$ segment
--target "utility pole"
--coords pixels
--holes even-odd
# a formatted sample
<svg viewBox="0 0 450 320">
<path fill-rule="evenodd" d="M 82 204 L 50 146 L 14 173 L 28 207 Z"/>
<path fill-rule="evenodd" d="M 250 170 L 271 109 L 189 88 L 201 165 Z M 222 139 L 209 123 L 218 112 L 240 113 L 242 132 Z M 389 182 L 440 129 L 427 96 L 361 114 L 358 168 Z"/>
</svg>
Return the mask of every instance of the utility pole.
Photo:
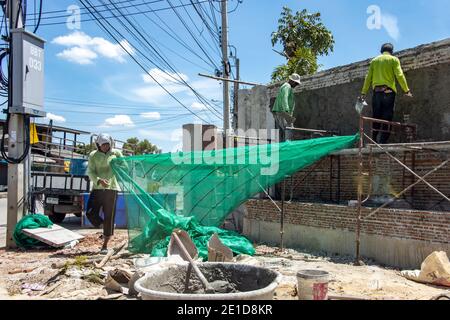
<svg viewBox="0 0 450 320">
<path fill-rule="evenodd" d="M 222 22 L 222 47 L 223 69 L 223 78 L 228 80 L 230 76 L 229 64 L 228 53 L 228 23 L 227 0 L 222 0 L 221 4 Z M 228 132 L 230 129 L 230 104 L 229 85 L 229 81 L 223 81 L 223 114 L 224 120 L 223 127 L 224 125 L 225 138 L 228 137 Z"/>
<path fill-rule="evenodd" d="M 237 121 L 238 107 L 238 96 L 239 86 L 239 82 L 234 82 L 234 100 L 233 98 L 234 108 L 233 106 L 234 115 L 233 120 L 234 118 L 235 125 L 237 128 L 236 119 Z M 239 58 L 235 57 L 236 76 L 236 80 L 239 81 L 240 81 L 240 62 Z"/>
<path fill-rule="evenodd" d="M 7 235 L 6 244 L 8 248 L 14 248 L 16 245 L 13 239 L 14 229 L 17 223 L 23 216 L 26 210 L 27 194 L 27 187 L 25 183 L 25 167 L 24 162 L 16 164 L 8 164 L 8 181 L 7 216 Z M 25 132 L 25 115 L 22 114 L 10 113 L 8 127 L 8 156 L 12 158 L 18 158 L 23 154 L 25 147 L 25 135 L 30 133 Z M 9 35 L 10 45 L 12 42 L 12 30 L 24 28 L 23 23 L 19 0 L 7 0 L 10 35 Z M 13 52 L 10 51 L 9 79 L 8 112 L 13 108 L 13 90 L 14 78 L 22 75 L 13 75 L 13 63 L 23 63 L 20 61 L 14 61 Z"/>
</svg>

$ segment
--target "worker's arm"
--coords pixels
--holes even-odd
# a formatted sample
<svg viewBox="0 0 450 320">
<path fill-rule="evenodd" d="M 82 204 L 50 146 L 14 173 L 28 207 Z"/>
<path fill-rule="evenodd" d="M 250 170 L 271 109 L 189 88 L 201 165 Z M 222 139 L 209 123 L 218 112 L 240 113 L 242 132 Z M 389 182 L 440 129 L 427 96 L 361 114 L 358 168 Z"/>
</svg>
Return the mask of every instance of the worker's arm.
<svg viewBox="0 0 450 320">
<path fill-rule="evenodd" d="M 95 165 L 93 158 L 93 153 L 89 154 L 88 167 L 87 173 L 89 177 L 89 179 L 93 182 L 95 186 L 97 186 L 99 181 L 99 177 L 98 177 L 96 172 Z"/>
<path fill-rule="evenodd" d="M 399 59 L 395 59 L 394 66 L 394 72 L 397 80 L 405 93 L 409 93 L 410 91 L 407 81 L 402 69 L 401 64 Z"/>
<path fill-rule="evenodd" d="M 128 170 L 129 168 L 127 162 L 123 160 L 116 160 L 116 162 L 118 165 L 120 167 L 125 170 Z M 124 158 L 123 153 L 119 150 L 115 150 L 115 154 L 117 159 Z"/>
<path fill-rule="evenodd" d="M 372 84 L 373 76 L 373 63 L 371 63 L 369 69 L 367 76 L 366 76 L 362 91 L 362 95 L 366 95 L 368 92 Z"/>
</svg>

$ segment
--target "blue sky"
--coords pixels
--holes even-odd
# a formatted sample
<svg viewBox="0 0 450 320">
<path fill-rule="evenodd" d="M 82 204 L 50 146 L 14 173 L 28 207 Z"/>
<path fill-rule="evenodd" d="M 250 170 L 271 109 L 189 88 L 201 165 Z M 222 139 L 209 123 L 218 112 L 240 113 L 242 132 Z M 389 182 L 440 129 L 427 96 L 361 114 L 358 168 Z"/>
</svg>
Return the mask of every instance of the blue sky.
<svg viewBox="0 0 450 320">
<path fill-rule="evenodd" d="M 55 124 L 93 132 L 108 132 L 121 141 L 133 136 L 148 139 L 169 152 L 180 146 L 180 129 L 182 124 L 201 121 L 182 107 L 157 86 L 151 78 L 140 69 L 114 41 L 93 22 L 81 22 L 81 29 L 69 30 L 65 24 L 55 25 L 44 25 L 50 22 L 65 22 L 65 17 L 48 20 L 55 13 L 46 15 L 37 34 L 47 40 L 45 86 L 46 110 L 54 120 Z M 236 47 L 241 63 L 241 76 L 244 80 L 261 83 L 268 83 L 274 67 L 284 62 L 283 58 L 272 51 L 270 35 L 277 27 L 277 21 L 283 6 L 288 6 L 295 10 L 321 11 L 325 25 L 333 32 L 336 42 L 334 53 L 319 59 L 323 69 L 334 67 L 369 58 L 377 54 L 381 43 L 392 41 L 399 50 L 450 37 L 450 0 L 399 0 L 395 1 L 379 0 L 293 0 L 289 1 L 267 0 L 244 0 L 230 16 L 229 42 Z M 202 61 L 172 38 L 177 36 L 203 58 L 202 52 L 172 10 L 162 10 L 157 13 L 167 25 L 163 26 L 152 13 L 147 14 L 166 30 L 169 35 L 145 16 L 134 16 L 143 29 L 175 67 L 180 76 L 205 97 L 220 111 L 222 91 L 220 83 L 196 76 L 199 72 L 212 74 L 214 69 L 205 57 Z M 184 104 L 203 119 L 221 126 L 222 120 L 196 99 L 192 92 L 174 82 L 165 74 L 149 63 L 146 67 L 153 77 L 163 83 Z M 185 7 L 199 29 L 196 30 L 183 8 L 176 9 L 190 25 L 195 35 L 200 39 L 199 34 L 210 40 L 193 8 Z M 44 11 L 64 10 L 71 5 L 83 6 L 76 0 L 59 0 L 55 1 L 44 1 Z M 151 4 L 151 9 L 166 9 L 169 2 L 175 5 L 189 2 L 185 0 L 162 0 Z M 207 46 L 201 42 L 215 64 L 221 64 L 218 50 Z M 367 24 L 374 12 L 380 14 L 379 24 Z M 120 39 L 125 47 L 133 46 L 136 42 L 133 38 Z M 230 0 L 230 10 L 235 8 L 236 0 Z M 136 0 L 132 3 L 140 4 L 144 0 Z M 102 2 L 92 1 L 96 6 Z"/>
</svg>

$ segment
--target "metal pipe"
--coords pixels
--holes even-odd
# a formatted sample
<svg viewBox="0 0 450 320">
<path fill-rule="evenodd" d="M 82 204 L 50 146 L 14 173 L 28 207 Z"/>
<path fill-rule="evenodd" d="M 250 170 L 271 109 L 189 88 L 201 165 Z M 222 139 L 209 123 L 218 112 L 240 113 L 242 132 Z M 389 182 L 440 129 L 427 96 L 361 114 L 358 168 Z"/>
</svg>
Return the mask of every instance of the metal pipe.
<svg viewBox="0 0 450 320">
<path fill-rule="evenodd" d="M 284 250 L 284 224 L 285 206 L 284 208 L 285 200 L 285 180 L 283 180 L 282 185 L 282 189 L 281 210 L 280 229 L 280 249 L 281 251 Z"/>
<path fill-rule="evenodd" d="M 332 187 L 333 179 L 333 163 L 334 157 L 332 156 L 330 156 L 330 187 L 330 202 L 333 202 L 333 185 Z"/>
<path fill-rule="evenodd" d="M 440 165 L 429 172 L 425 175 L 418 181 L 408 187 L 398 194 L 394 200 L 390 200 L 365 217 L 363 219 L 365 220 L 371 217 L 376 214 L 387 206 L 394 202 L 401 196 L 415 186 L 420 183 L 424 179 L 442 168 L 450 162 L 450 158 Z"/>
<path fill-rule="evenodd" d="M 360 239 L 362 215 L 362 186 L 363 164 L 363 156 L 362 151 L 364 144 L 364 120 L 362 116 L 360 116 L 359 125 L 359 146 L 358 151 L 359 149 L 358 156 L 358 186 L 357 195 L 358 199 L 357 214 L 356 237 L 356 250 L 355 265 L 360 265 Z"/>
<path fill-rule="evenodd" d="M 340 204 L 341 200 L 341 156 L 339 155 L 337 156 L 338 162 L 338 179 L 337 196 L 337 203 Z"/>
<path fill-rule="evenodd" d="M 369 137 L 366 135 L 365 135 L 369 140 L 373 142 L 376 146 L 385 151 L 386 154 L 391 158 L 398 163 L 408 171 L 415 176 L 440 195 L 445 199 L 450 202 L 450 198 L 449 198 L 421 177 L 404 164 L 394 156 L 384 149 L 384 148 Z"/>
<path fill-rule="evenodd" d="M 370 198 L 372 193 L 372 180 L 373 176 L 372 172 L 373 160 L 372 148 L 370 145 L 369 150 L 370 150 L 369 157 L 369 171 L 368 188 L 368 192 L 367 197 L 363 200 L 363 204 L 367 202 Z"/>
<path fill-rule="evenodd" d="M 311 129 L 299 128 L 291 127 L 287 127 L 286 130 L 296 131 L 307 132 L 316 133 L 331 134 L 335 134 L 338 132 L 333 131 L 321 130 Z"/>
</svg>

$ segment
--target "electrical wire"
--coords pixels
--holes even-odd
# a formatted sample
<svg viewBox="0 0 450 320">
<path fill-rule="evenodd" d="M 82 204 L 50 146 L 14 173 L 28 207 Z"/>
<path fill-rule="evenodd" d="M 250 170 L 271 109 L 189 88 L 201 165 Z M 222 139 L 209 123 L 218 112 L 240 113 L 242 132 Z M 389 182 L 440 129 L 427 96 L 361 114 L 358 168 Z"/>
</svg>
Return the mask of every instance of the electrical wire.
<svg viewBox="0 0 450 320">
<path fill-rule="evenodd" d="M 161 59 L 162 63 L 178 76 L 178 79 L 171 74 L 164 71 L 164 69 L 159 66 L 155 65 L 158 68 L 168 76 L 178 83 L 183 84 L 191 90 L 197 97 L 202 103 L 207 104 L 207 101 L 193 88 L 188 84 L 184 78 L 180 76 L 180 74 L 171 64 L 166 58 L 162 56 L 160 52 L 151 44 L 148 41 L 147 37 L 145 37 L 137 27 L 116 7 L 115 8 L 118 12 L 128 23 L 134 30 L 134 32 L 129 29 L 128 26 L 125 26 L 122 20 L 118 19 L 119 21 L 130 34 L 142 45 L 156 54 L 158 59 Z M 221 119 L 221 114 L 213 107 L 209 106 L 208 109 L 214 113 Z M 142 43 L 142 41 L 136 37 L 135 33 L 136 32 L 149 47 Z M 153 61 L 149 60 L 148 56 L 141 53 L 144 58 L 150 61 L 153 65 L 155 63 Z M 147 32 L 142 28 L 141 28 L 144 33 Z M 114 2 L 111 0 L 111 4 L 114 5 Z M 104 2 L 101 0 L 103 4 Z"/>
<path fill-rule="evenodd" d="M 156 83 L 179 104 L 195 116 L 201 120 L 206 123 L 204 119 L 191 110 L 186 106 L 166 88 L 144 67 L 142 63 L 137 60 L 129 51 L 117 38 L 104 24 L 104 22 L 108 23 L 109 27 L 117 33 L 118 32 L 116 28 L 110 24 L 108 20 L 102 20 L 97 17 L 95 13 L 95 9 L 92 9 L 88 6 L 92 6 L 89 0 L 79 0 L 87 10 L 88 9 L 91 14 L 96 21 L 99 26 L 114 39 L 131 58 L 141 69 L 149 75 L 152 80 Z"/>
<path fill-rule="evenodd" d="M 45 20 L 43 21 L 50 20 L 61 18 L 67 18 L 71 16 L 71 14 L 67 14 L 67 10 L 66 12 L 65 10 L 66 14 L 62 15 L 57 15 L 48 17 L 44 17 L 41 19 Z M 147 3 L 142 3 L 144 4 L 133 4 L 129 5 L 129 4 L 122 7 L 123 8 L 132 8 L 142 6 L 146 4 Z M 108 12 L 110 11 L 107 5 L 102 4 L 97 7 L 104 7 L 104 9 L 100 10 L 97 11 L 100 12 Z M 154 0 L 152 1 L 146 2 L 151 4 L 164 2 L 164 0 Z M 89 16 L 89 12 L 83 12 L 85 13 L 80 13 L 81 16 Z M 37 20 L 31 19 L 27 20 L 30 21 L 35 21 Z"/>
<path fill-rule="evenodd" d="M 40 6 L 38 20 L 34 30 L 33 33 L 36 33 L 39 28 L 41 20 L 42 14 L 42 12 L 43 0 L 40 0 Z"/>
<path fill-rule="evenodd" d="M 222 119 L 222 114 L 210 104 L 208 103 L 207 99 L 206 99 L 196 90 L 182 77 L 180 77 L 180 79 L 186 87 L 190 89 L 199 100 L 201 102 L 207 106 L 207 108 L 218 115 L 219 119 Z M 166 57 L 166 61 L 163 62 L 168 66 L 169 70 L 170 68 L 176 75 L 180 74 L 180 72 L 174 68 L 172 63 Z M 145 34 L 148 38 L 151 38 L 149 34 L 145 31 L 145 29 L 141 27 L 141 29 Z M 132 18 L 138 26 L 139 26 L 138 22 L 133 18 Z M 154 49 L 158 54 L 158 51 L 152 46 L 153 51 Z M 171 76 L 170 74 L 167 75 Z"/>
<path fill-rule="evenodd" d="M 199 41 L 195 36 L 192 31 L 176 9 L 177 7 L 172 4 L 171 0 L 167 0 L 167 1 L 174 12 L 193 39 L 194 41 L 198 46 L 201 50 L 212 63 L 216 68 L 218 68 L 214 61 L 212 59 L 206 51 Z"/>
<path fill-rule="evenodd" d="M 172 10 L 172 8 L 170 7 L 163 7 L 165 8 L 161 8 L 150 10 L 140 12 L 136 12 L 129 14 L 132 16 L 141 15 L 144 13 L 148 13 L 164 11 Z M 41 26 L 50 26 L 63 25 L 67 24 L 67 20 L 65 20 L 60 22 L 46 23 L 41 23 Z M 97 18 L 100 20 L 107 20 L 114 19 L 114 17 L 112 16 L 104 16 Z M 96 22 L 97 20 L 93 18 L 89 19 L 80 20 L 80 22 Z M 175 8 L 179 8 L 187 6 L 192 6 L 190 3 L 188 4 L 174 6 Z M 200 3 L 204 3 L 208 1 L 206 0 L 202 1 L 200 1 Z M 64 17 L 66 17 L 66 18 L 70 17 L 70 15 Z M 42 20 L 46 20 L 44 17 Z"/>
<path fill-rule="evenodd" d="M 143 13 L 146 18 L 154 24 L 165 33 L 197 57 L 204 62 L 209 66 L 215 68 L 214 65 L 213 65 L 202 57 L 191 47 L 178 35 L 178 32 L 175 32 L 170 25 L 165 22 L 159 15 L 157 12 L 153 11 L 152 14 L 156 16 L 160 22 L 164 25 L 164 27 L 162 26 L 157 22 L 152 19 L 148 13 Z M 152 9 L 150 5 L 146 5 L 150 9 Z M 206 71 L 210 72 L 210 69 Z"/>
</svg>

